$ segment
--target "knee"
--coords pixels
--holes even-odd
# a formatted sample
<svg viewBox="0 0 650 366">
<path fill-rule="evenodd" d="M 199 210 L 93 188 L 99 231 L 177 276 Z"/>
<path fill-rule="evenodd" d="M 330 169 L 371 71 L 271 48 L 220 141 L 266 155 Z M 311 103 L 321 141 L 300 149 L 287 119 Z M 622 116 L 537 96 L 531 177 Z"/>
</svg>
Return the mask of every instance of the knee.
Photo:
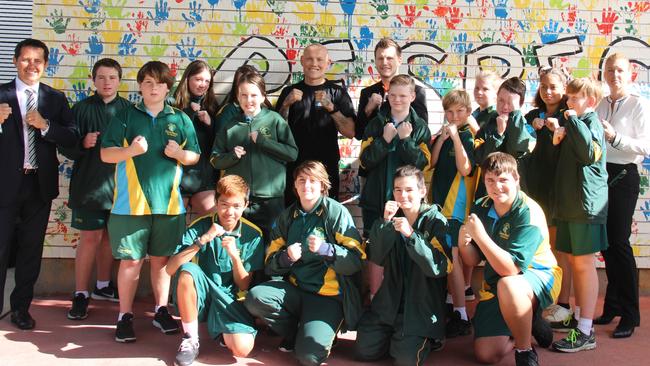
<svg viewBox="0 0 650 366">
<path fill-rule="evenodd" d="M 475 347 L 474 348 L 476 360 L 480 363 L 487 364 L 493 364 L 497 363 L 502 359 L 503 355 L 499 354 L 493 349 L 489 349 L 481 347 Z"/>
<path fill-rule="evenodd" d="M 230 346 L 229 347 L 230 350 L 235 357 L 247 357 L 253 349 L 254 348 L 254 344 L 253 343 L 247 344 L 237 343 L 237 344 Z"/>
<path fill-rule="evenodd" d="M 191 274 L 187 272 L 183 271 L 181 271 L 178 277 L 177 290 L 180 291 L 186 290 L 190 288 L 194 288 L 194 280 Z"/>
</svg>

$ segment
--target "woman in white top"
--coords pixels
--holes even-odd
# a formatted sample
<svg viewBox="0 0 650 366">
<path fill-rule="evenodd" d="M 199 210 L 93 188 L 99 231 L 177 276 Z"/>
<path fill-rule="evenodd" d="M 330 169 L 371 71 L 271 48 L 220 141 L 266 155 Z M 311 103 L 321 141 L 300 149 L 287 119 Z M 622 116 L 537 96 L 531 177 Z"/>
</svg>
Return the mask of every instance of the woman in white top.
<svg viewBox="0 0 650 366">
<path fill-rule="evenodd" d="M 632 219 L 639 194 L 640 180 L 638 168 L 646 156 L 650 155 L 650 110 L 647 106 L 647 101 L 637 95 L 631 94 L 628 87 L 632 82 L 630 60 L 621 54 L 615 53 L 608 57 L 605 64 L 604 78 L 610 88 L 610 95 L 602 100 L 596 110 L 603 124 L 607 146 L 608 195 L 609 201 L 607 227 L 609 248 L 602 252 L 605 262 L 608 281 L 604 306 L 602 315 L 594 320 L 594 324 L 609 324 L 615 316 L 622 316 L 613 334 L 613 338 L 625 338 L 631 336 L 640 322 L 637 267 L 630 243 Z"/>
</svg>

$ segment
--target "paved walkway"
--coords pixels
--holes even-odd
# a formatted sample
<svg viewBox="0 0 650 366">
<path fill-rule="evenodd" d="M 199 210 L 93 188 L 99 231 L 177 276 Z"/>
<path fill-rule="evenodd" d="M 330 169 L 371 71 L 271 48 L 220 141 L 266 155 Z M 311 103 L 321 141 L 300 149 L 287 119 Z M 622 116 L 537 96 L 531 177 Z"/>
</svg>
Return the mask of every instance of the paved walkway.
<svg viewBox="0 0 650 366">
<path fill-rule="evenodd" d="M 30 311 L 37 322 L 35 331 L 20 331 L 13 327 L 8 316 L 0 321 L 0 366 L 37 365 L 42 366 L 57 365 L 127 366 L 172 365 L 180 339 L 180 335 L 163 335 L 150 324 L 153 317 L 151 305 L 140 302 L 136 304 L 136 318 L 135 329 L 138 339 L 134 344 L 119 344 L 113 341 L 115 319 L 117 315 L 117 304 L 97 301 L 91 303 L 89 318 L 81 322 L 71 321 L 65 317 L 70 301 L 59 297 L 35 300 Z M 616 323 L 605 326 L 596 326 L 598 349 L 574 354 L 561 354 L 538 349 L 541 365 L 611 366 L 620 365 L 647 365 L 650 352 L 648 341 L 650 337 L 650 297 L 643 297 L 642 302 L 642 324 L 631 338 L 623 340 L 615 340 L 609 337 Z M 263 333 L 258 336 L 256 346 L 250 358 L 234 358 L 208 338 L 207 332 L 203 326 L 200 328 L 202 340 L 201 353 L 195 365 L 298 365 L 290 354 L 284 354 L 275 349 L 280 339 Z M 426 365 L 474 365 L 471 336 L 449 340 L 442 351 L 430 354 Z M 352 355 L 353 340 L 357 334 L 350 332 L 343 335 L 328 361 L 327 365 L 392 365 L 389 360 L 378 363 L 367 364 L 355 362 Z M 500 365 L 514 365 L 514 357 L 507 357 Z"/>
</svg>

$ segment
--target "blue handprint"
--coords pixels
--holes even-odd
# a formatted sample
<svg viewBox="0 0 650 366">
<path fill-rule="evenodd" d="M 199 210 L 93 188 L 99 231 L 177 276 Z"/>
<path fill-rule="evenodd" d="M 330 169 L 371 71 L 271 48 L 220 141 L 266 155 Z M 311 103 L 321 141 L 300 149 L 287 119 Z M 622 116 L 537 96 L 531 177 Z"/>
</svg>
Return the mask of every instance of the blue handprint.
<svg viewBox="0 0 650 366">
<path fill-rule="evenodd" d="M 650 218 L 650 201 L 646 200 L 643 206 L 640 206 L 640 209 L 642 212 L 646 221 L 648 221 Z"/>
<path fill-rule="evenodd" d="M 507 19 L 508 17 L 508 11 L 507 6 L 508 0 L 492 0 L 492 2 L 494 6 L 494 13 L 497 19 L 498 18 L 503 19 Z"/>
<path fill-rule="evenodd" d="M 467 40 L 467 32 L 463 32 L 458 35 L 459 36 L 454 36 L 454 39 L 451 46 L 452 46 L 452 50 L 459 54 L 465 54 L 472 50 L 473 46 L 473 43 L 468 43 Z"/>
<path fill-rule="evenodd" d="M 187 37 L 187 43 L 181 38 L 181 42 L 176 44 L 176 48 L 179 50 L 180 56 L 186 58 L 191 61 L 193 61 L 202 54 L 202 50 L 195 50 L 196 42 L 196 38 Z"/>
<path fill-rule="evenodd" d="M 364 26 L 360 28 L 360 34 L 359 38 L 355 37 L 354 41 L 359 49 L 362 50 L 368 48 L 368 47 L 371 43 L 374 36 L 373 32 L 371 31 L 370 30 L 368 26 Z"/>
<path fill-rule="evenodd" d="M 539 31 L 540 38 L 542 43 L 545 44 L 556 41 L 559 37 L 559 33 L 563 33 L 564 29 L 559 27 L 559 22 L 549 18 L 549 23 L 543 27 L 542 31 Z"/>
<path fill-rule="evenodd" d="M 581 43 L 583 43 L 585 40 L 588 29 L 588 27 L 587 23 L 584 18 L 583 20 L 582 18 L 576 21 L 574 29 L 575 32 L 578 36 Z"/>
<path fill-rule="evenodd" d="M 155 10 L 155 15 L 152 14 L 151 11 L 147 11 L 147 14 L 150 19 L 153 20 L 155 25 L 159 25 L 161 22 L 166 21 L 169 17 L 169 12 L 170 8 L 167 1 L 163 0 L 158 0 L 155 4 L 154 12 Z"/>
<path fill-rule="evenodd" d="M 88 96 L 92 91 L 91 87 L 89 85 L 86 89 L 86 85 L 84 81 L 80 81 L 74 84 L 73 85 L 73 91 L 75 95 L 76 102 L 82 101 L 83 100 L 88 97 Z"/>
<path fill-rule="evenodd" d="M 435 21 L 431 18 L 430 18 L 426 20 L 426 22 L 429 27 L 430 28 L 426 30 L 426 39 L 430 41 L 434 41 L 436 39 L 438 31 L 438 26 L 437 21 Z"/>
<path fill-rule="evenodd" d="M 86 1 L 79 0 L 78 2 L 84 9 L 87 13 L 93 14 L 99 12 L 99 11 L 101 7 L 101 0 L 84 0 Z"/>
<path fill-rule="evenodd" d="M 135 104 L 139 103 L 142 99 L 142 96 L 137 92 L 130 92 L 129 94 L 128 92 L 127 98 L 131 103 Z"/>
<path fill-rule="evenodd" d="M 326 7 L 328 4 L 329 0 L 318 0 L 318 2 L 321 6 Z"/>
<path fill-rule="evenodd" d="M 94 34 L 88 37 L 88 47 L 85 51 L 85 53 L 91 56 L 97 56 L 103 53 L 103 51 L 104 47 L 102 42 L 97 35 Z"/>
<path fill-rule="evenodd" d="M 51 77 L 55 75 L 59 68 L 60 62 L 64 59 L 64 54 L 59 56 L 59 52 L 60 53 L 58 48 L 50 48 L 48 60 L 48 65 L 46 69 L 46 72 L 49 77 Z"/>
<path fill-rule="evenodd" d="M 347 16 L 351 16 L 354 12 L 355 6 L 356 8 L 356 0 L 340 0 L 340 4 L 341 8 Z"/>
<path fill-rule="evenodd" d="M 201 9 L 201 5 L 195 0 L 189 4 L 189 16 L 184 13 L 182 15 L 189 27 L 191 28 L 195 26 L 202 21 L 202 13 L 205 11 Z"/>
<path fill-rule="evenodd" d="M 122 38 L 122 40 L 118 46 L 118 54 L 122 56 L 125 56 L 132 55 L 136 52 L 137 48 L 133 47 L 137 39 L 130 33 L 125 33 Z"/>
</svg>

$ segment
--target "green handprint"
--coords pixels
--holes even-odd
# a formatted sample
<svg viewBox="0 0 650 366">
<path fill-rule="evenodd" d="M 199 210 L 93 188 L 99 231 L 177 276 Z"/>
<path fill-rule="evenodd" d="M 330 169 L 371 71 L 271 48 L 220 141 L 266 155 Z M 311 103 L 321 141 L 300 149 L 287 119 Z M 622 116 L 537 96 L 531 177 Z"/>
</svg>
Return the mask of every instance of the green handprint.
<svg viewBox="0 0 650 366">
<path fill-rule="evenodd" d="M 55 9 L 51 14 L 50 12 L 50 18 L 46 18 L 46 22 L 51 26 L 55 33 L 60 34 L 65 33 L 68 25 L 70 21 L 70 17 L 63 17 L 63 11 L 59 9 L 59 10 Z"/>
<path fill-rule="evenodd" d="M 386 20 L 389 16 L 389 8 L 388 1 L 386 0 L 370 0 L 370 4 L 376 11 L 380 18 Z"/>
<path fill-rule="evenodd" d="M 82 22 L 82 25 L 87 29 L 93 32 L 97 32 L 98 28 L 106 21 L 106 12 L 98 12 L 90 18 L 88 22 Z"/>
<path fill-rule="evenodd" d="M 70 79 L 75 79 L 84 80 L 88 79 L 89 75 L 89 66 L 85 63 L 82 61 L 77 61 L 71 73 L 68 77 Z"/>
<path fill-rule="evenodd" d="M 157 60 L 164 55 L 168 47 L 167 43 L 162 37 L 157 35 L 158 36 L 153 36 L 150 40 L 151 47 L 147 46 L 143 47 L 146 54 L 152 58 L 152 60 Z"/>
<path fill-rule="evenodd" d="M 568 8 L 568 5 L 569 7 L 570 3 L 565 3 L 564 0 L 550 0 L 549 5 L 550 8 L 560 9 L 562 10 Z"/>
<path fill-rule="evenodd" d="M 236 22 L 234 28 L 231 24 L 229 26 L 233 35 L 248 35 L 249 33 L 249 29 L 251 25 L 248 23 L 240 22 Z"/>
<path fill-rule="evenodd" d="M 271 9 L 276 15 L 281 16 L 284 12 L 285 10 L 286 0 L 266 0 L 267 3 Z"/>
<path fill-rule="evenodd" d="M 119 19 L 127 17 L 129 12 L 124 10 L 125 6 L 126 6 L 127 0 L 107 0 L 105 7 L 106 12 L 110 18 L 115 19 Z"/>
</svg>

